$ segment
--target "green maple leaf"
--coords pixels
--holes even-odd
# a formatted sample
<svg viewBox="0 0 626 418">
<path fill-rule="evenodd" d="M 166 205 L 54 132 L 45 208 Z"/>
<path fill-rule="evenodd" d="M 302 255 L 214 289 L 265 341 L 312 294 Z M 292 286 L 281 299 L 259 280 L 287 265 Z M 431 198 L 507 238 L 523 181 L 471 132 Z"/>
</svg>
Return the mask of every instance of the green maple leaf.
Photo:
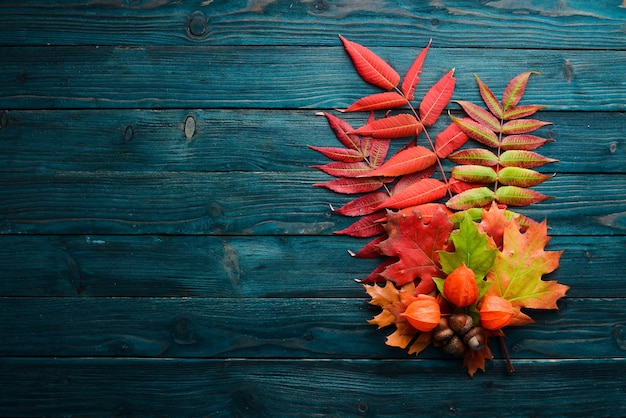
<svg viewBox="0 0 626 418">
<path fill-rule="evenodd" d="M 466 215 L 460 225 L 459 229 L 452 232 L 450 238 L 454 245 L 454 252 L 439 251 L 441 269 L 447 274 L 449 274 L 464 263 L 469 268 L 474 271 L 478 283 L 482 282 L 487 273 L 492 267 L 496 258 L 497 250 L 489 242 L 487 235 L 479 230 L 478 225 L 474 223 L 469 215 Z"/>
<path fill-rule="evenodd" d="M 545 221 L 541 223 L 530 225 L 525 233 L 519 232 L 519 225 L 514 221 L 505 226 L 503 250 L 498 252 L 493 268 L 486 279 L 493 284 L 488 291 L 512 302 L 515 313 L 512 325 L 522 325 L 533 321 L 527 315 L 521 312 L 519 308 L 546 309 L 558 309 L 556 301 L 564 296 L 569 287 L 554 281 L 542 281 L 542 276 L 555 270 L 559 265 L 560 257 L 563 251 L 545 251 L 545 247 L 550 238 L 547 234 L 547 225 Z"/>
</svg>

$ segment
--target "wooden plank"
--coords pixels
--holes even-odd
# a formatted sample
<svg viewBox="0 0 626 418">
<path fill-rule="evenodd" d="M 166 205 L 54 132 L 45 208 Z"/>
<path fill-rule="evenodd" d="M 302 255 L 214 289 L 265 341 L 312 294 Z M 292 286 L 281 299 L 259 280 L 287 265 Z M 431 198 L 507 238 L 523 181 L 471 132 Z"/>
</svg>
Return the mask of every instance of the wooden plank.
<svg viewBox="0 0 626 418">
<path fill-rule="evenodd" d="M 314 164 L 324 164 L 327 160 L 319 154 L 308 149 L 307 145 L 339 146 L 323 117 L 314 117 L 315 111 L 214 109 L 208 110 L 98 110 L 6 111 L 4 128 L 0 130 L 0 170 L 12 171 L 40 169 L 82 171 L 297 171 Z M 592 173 L 624 173 L 626 169 L 626 143 L 623 138 L 622 126 L 626 125 L 626 113 L 587 112 L 582 115 L 575 112 L 554 112 L 542 111 L 537 117 L 554 123 L 551 127 L 542 129 L 539 134 L 557 140 L 540 149 L 544 155 L 558 158 L 561 162 L 540 168 L 543 172 Z M 357 127 L 365 122 L 362 114 L 340 115 Z M 445 117 L 429 131 L 436 134 L 451 122 Z M 392 150 L 404 145 L 406 141 L 393 141 Z"/>
<path fill-rule="evenodd" d="M 380 259 L 352 259 L 346 251 L 359 249 L 368 241 L 337 236 L 328 237 L 308 236 L 266 237 L 153 236 L 135 235 L 76 236 L 68 235 L 50 236 L 0 235 L 1 296 L 18 297 L 64 296 L 105 297 L 238 297 L 247 298 L 270 297 L 292 298 L 303 297 L 364 297 L 363 288 L 352 280 L 366 277 L 379 263 Z M 626 283 L 623 279 L 622 260 L 626 259 L 626 238 L 622 236 L 585 237 L 557 236 L 550 241 L 548 250 L 564 250 L 560 268 L 546 278 L 570 285 L 569 297 L 601 297 L 626 296 Z"/>
<path fill-rule="evenodd" d="M 329 206 L 339 207 L 351 198 L 311 185 L 329 179 L 325 174 L 310 170 L 306 172 L 283 173 L 277 172 L 224 173 L 158 172 L 128 173 L 106 172 L 62 172 L 4 173 L 0 181 L 0 234 L 28 233 L 47 234 L 188 234 L 303 235 L 327 234 L 350 225 L 355 219 L 333 214 Z M 535 188 L 539 191 L 559 198 L 519 210 L 537 220 L 547 217 L 554 235 L 623 235 L 626 227 L 626 177 L 622 175 L 594 175 L 592 182 L 587 175 L 571 175 L 563 174 Z"/>
<path fill-rule="evenodd" d="M 3 45 L 110 45 L 114 44 L 131 45 L 165 44 L 174 45 L 206 44 L 217 45 L 255 45 L 278 44 L 334 45 L 337 33 L 382 45 L 406 45 L 425 44 L 431 36 L 437 45 L 448 47 L 471 47 L 512 48 L 520 46 L 542 48 L 551 48 L 622 49 L 626 46 L 623 25 L 626 15 L 618 2 L 594 2 L 576 0 L 565 3 L 554 0 L 538 2 L 485 2 L 461 1 L 415 2 L 404 0 L 389 0 L 382 4 L 375 2 L 321 1 L 248 1 L 208 2 L 199 0 L 183 2 L 161 1 L 128 2 L 116 1 L 81 2 L 22 0 L 0 6 L 0 39 Z"/>
<path fill-rule="evenodd" d="M 379 330 L 366 322 L 380 311 L 368 305 L 366 298 L 335 299 L 330 292 L 325 298 L 81 298 L 2 298 L 0 355 L 5 356 L 97 356 L 157 357 L 282 358 L 410 358 L 402 349 L 385 346 L 384 340 L 394 329 Z M 626 298 L 568 298 L 561 302 L 559 311 L 531 312 L 536 323 L 518 328 L 507 328 L 506 344 L 510 347 L 514 358 L 624 358 L 626 354 L 625 330 L 626 318 Z M 448 358 L 438 349 L 430 346 L 419 358 Z M 498 340 L 491 341 L 495 355 L 500 356 Z"/>
<path fill-rule="evenodd" d="M 26 47 L 4 48 L 0 58 L 0 80 L 4 80 L 0 97 L 0 109 L 99 108 L 281 108 L 308 108 L 315 109 L 344 108 L 362 96 L 379 91 L 365 83 L 357 76 L 342 47 L 201 47 L 113 47 L 85 46 L 81 47 Z M 480 102 L 473 74 L 478 74 L 495 92 L 501 92 L 510 78 L 524 71 L 539 71 L 543 75 L 535 77 L 524 98 L 526 103 L 547 105 L 553 110 L 624 110 L 626 95 L 619 76 L 615 75 L 615 62 L 626 62 L 626 51 L 539 50 L 518 49 L 503 55 L 502 50 L 482 49 L 432 48 L 415 96 L 420 96 L 439 79 L 443 71 L 456 67 L 457 87 L 454 98 Z M 374 50 L 403 73 L 414 60 L 416 53 L 405 48 L 385 47 Z"/>
<path fill-rule="evenodd" d="M 554 417 L 589 416 L 622 416 L 626 414 L 626 376 L 624 359 L 553 361 L 531 360 L 519 361 L 515 374 L 507 375 L 502 361 L 491 362 L 485 374 L 479 373 L 472 379 L 467 378 L 459 365 L 439 361 L 413 360 L 409 362 L 388 360 L 283 360 L 261 361 L 250 360 L 112 359 L 43 359 L 7 358 L 1 360 L 0 365 L 7 379 L 0 380 L 0 413 L 6 416 L 81 415 L 88 411 L 104 415 L 234 416 L 242 417 L 299 416 L 437 416 L 452 415 L 464 417 L 488 416 L 511 417 L 544 415 Z"/>
</svg>

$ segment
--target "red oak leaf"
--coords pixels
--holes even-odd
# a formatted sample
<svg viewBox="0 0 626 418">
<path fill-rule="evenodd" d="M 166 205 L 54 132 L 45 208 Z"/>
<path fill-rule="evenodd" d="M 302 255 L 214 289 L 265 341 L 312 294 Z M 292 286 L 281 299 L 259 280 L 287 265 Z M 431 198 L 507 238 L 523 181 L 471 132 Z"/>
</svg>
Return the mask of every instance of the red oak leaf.
<svg viewBox="0 0 626 418">
<path fill-rule="evenodd" d="M 416 293 L 428 293 L 435 288 L 432 278 L 438 276 L 443 278 L 439 263 L 439 256 L 438 251 L 446 248 L 448 239 L 452 230 L 453 225 L 444 211 L 438 211 L 433 216 L 429 223 L 425 224 L 420 218 L 419 213 L 400 213 L 388 212 L 386 225 L 384 226 L 389 238 L 379 244 L 379 249 L 383 255 L 399 257 L 398 261 L 388 266 L 380 275 L 400 286 L 411 282 L 417 279 L 421 279 L 416 289 Z"/>
</svg>

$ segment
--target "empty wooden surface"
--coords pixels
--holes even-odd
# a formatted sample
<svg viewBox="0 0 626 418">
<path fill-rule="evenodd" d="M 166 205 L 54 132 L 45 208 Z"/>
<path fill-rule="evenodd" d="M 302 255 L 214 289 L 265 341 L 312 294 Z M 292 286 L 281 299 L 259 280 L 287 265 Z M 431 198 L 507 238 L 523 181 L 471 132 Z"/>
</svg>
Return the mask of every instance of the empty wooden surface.
<svg viewBox="0 0 626 418">
<path fill-rule="evenodd" d="M 621 1 L 430 1 L 284 0 L 194 1 L 143 0 L 49 1 L 24 0 L 0 4 L 0 409 L 0 416 L 140 415 L 205 416 L 625 416 L 626 410 L 626 285 L 622 265 L 626 255 L 626 163 L 625 118 L 626 5 Z M 457 87 L 454 98 L 479 102 L 474 72 L 497 93 L 520 71 L 535 71 L 523 101 L 547 106 L 540 117 L 553 123 L 540 133 L 554 139 L 541 152 L 560 161 L 540 168 L 556 177 L 536 189 L 556 197 L 522 211 L 530 217 L 549 220 L 552 250 L 565 250 L 559 269 L 548 276 L 572 287 L 558 311 L 533 312 L 536 324 L 508 331 L 506 342 L 517 372 L 508 375 L 500 348 L 492 343 L 496 359 L 470 380 L 459 362 L 430 347 L 417 358 L 383 344 L 390 330 L 378 330 L 365 322 L 375 314 L 356 278 L 364 278 L 378 262 L 351 258 L 347 250 L 358 250 L 366 241 L 332 234 L 352 222 L 331 211 L 349 199 L 312 185 L 329 177 L 308 167 L 326 161 L 306 145 L 332 146 L 336 142 L 319 112 L 348 106 L 353 100 L 376 91 L 356 75 L 336 35 L 340 34 L 369 47 L 403 73 L 430 38 L 433 42 L 416 94 L 420 95 L 449 68 L 456 67 Z M 364 115 L 348 115 L 355 125 L 363 122 Z"/>
</svg>

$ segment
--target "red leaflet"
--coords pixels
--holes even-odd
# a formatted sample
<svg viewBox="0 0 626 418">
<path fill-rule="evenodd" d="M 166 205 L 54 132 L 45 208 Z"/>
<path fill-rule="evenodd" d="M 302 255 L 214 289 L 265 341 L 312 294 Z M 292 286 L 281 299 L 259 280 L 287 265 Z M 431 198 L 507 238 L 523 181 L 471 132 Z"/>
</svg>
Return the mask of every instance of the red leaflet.
<svg viewBox="0 0 626 418">
<path fill-rule="evenodd" d="M 501 119 L 503 118 L 503 114 L 504 112 L 501 104 L 490 89 L 480 79 L 475 73 L 474 76 L 477 82 L 481 96 L 483 100 L 491 112 L 496 118 Z"/>
<path fill-rule="evenodd" d="M 433 202 L 444 197 L 447 192 L 446 184 L 436 179 L 428 178 L 421 180 L 393 195 L 383 202 L 381 204 L 378 208 L 401 209 L 412 206 L 416 206 L 421 204 Z"/>
<path fill-rule="evenodd" d="M 376 221 L 384 215 L 384 211 L 379 211 L 363 217 L 348 227 L 344 229 L 334 232 L 334 234 L 345 235 L 356 237 L 370 237 L 381 234 L 385 232 L 383 225 Z"/>
<path fill-rule="evenodd" d="M 399 114 L 386 118 L 373 121 L 354 131 L 355 134 L 366 136 L 371 136 L 375 138 L 398 138 L 416 135 L 421 131 L 423 127 L 421 123 L 410 114 Z"/>
<path fill-rule="evenodd" d="M 336 212 L 345 216 L 362 216 L 371 214 L 381 209 L 380 205 L 387 199 L 388 195 L 383 192 L 375 192 L 360 197 L 346 204 L 334 212 Z"/>
<path fill-rule="evenodd" d="M 509 110 L 518 104 L 522 97 L 525 91 L 526 86 L 529 78 L 531 74 L 538 74 L 535 72 L 526 72 L 518 75 L 511 80 L 506 87 L 503 94 L 502 101 L 503 107 L 505 111 Z"/>
<path fill-rule="evenodd" d="M 464 101 L 456 101 L 471 118 L 475 121 L 487 127 L 495 132 L 500 132 L 501 126 L 500 121 L 493 116 L 490 112 L 470 102 Z"/>
<path fill-rule="evenodd" d="M 338 178 L 325 183 L 317 183 L 313 186 L 323 187 L 336 192 L 346 194 L 352 194 L 367 193 L 375 191 L 382 187 L 383 183 L 381 180 L 373 177 L 367 177 L 365 178 Z"/>
<path fill-rule="evenodd" d="M 533 114 L 547 106 L 533 105 L 527 105 L 525 106 L 516 106 L 506 111 L 503 116 L 503 120 L 508 120 L 517 119 L 533 115 Z"/>
<path fill-rule="evenodd" d="M 359 135 L 352 134 L 348 134 L 348 132 L 353 132 L 354 130 L 352 126 L 345 121 L 333 115 L 326 113 L 322 112 L 317 115 L 322 115 L 326 117 L 330 127 L 339 141 L 345 146 L 350 149 L 359 150 L 361 145 Z"/>
<path fill-rule="evenodd" d="M 348 163 L 342 162 L 332 162 L 324 165 L 320 165 L 310 166 L 313 168 L 318 169 L 332 176 L 339 177 L 357 177 L 370 171 L 371 171 L 371 167 L 367 163 L 363 162 Z"/>
<path fill-rule="evenodd" d="M 339 34 L 339 37 L 352 61 L 358 74 L 367 82 L 386 90 L 390 90 L 398 85 L 400 78 L 399 74 L 388 64 L 369 49 L 355 42 L 350 41 Z"/>
<path fill-rule="evenodd" d="M 426 148 L 421 146 L 415 146 L 400 151 L 394 155 L 387 161 L 378 168 L 365 175 L 372 176 L 394 177 L 421 171 L 435 164 L 436 160 L 436 156 L 433 152 Z"/>
<path fill-rule="evenodd" d="M 454 123 L 452 123 L 438 135 L 435 137 L 435 148 L 437 156 L 442 159 L 447 157 L 452 152 L 464 145 L 468 141 L 469 137 Z"/>
<path fill-rule="evenodd" d="M 372 240 L 367 244 L 359 251 L 355 253 L 351 251 L 348 251 L 352 257 L 361 258 L 376 258 L 382 256 L 378 248 L 378 244 L 388 238 L 384 235 L 380 235 L 382 236 L 377 237 Z"/>
<path fill-rule="evenodd" d="M 310 148 L 321 153 L 328 158 L 336 161 L 347 162 L 356 162 L 361 161 L 365 158 L 362 153 L 358 151 L 353 149 L 334 147 L 318 147 L 309 145 L 309 149 Z"/>
<path fill-rule="evenodd" d="M 401 90 L 405 97 L 409 100 L 413 100 L 414 96 L 413 96 L 415 87 L 418 83 L 420 79 L 419 75 L 420 75 L 422 67 L 424 61 L 432 41 L 432 38 L 426 47 L 422 50 L 413 63 L 404 78 L 403 81 Z"/>
<path fill-rule="evenodd" d="M 388 150 L 390 141 L 387 139 L 379 139 L 368 137 L 362 138 L 363 151 L 368 158 L 371 167 L 375 168 L 381 165 L 386 157 Z"/>
<path fill-rule="evenodd" d="M 521 134 L 531 132 L 536 130 L 544 126 L 552 124 L 551 122 L 547 122 L 531 119 L 515 119 L 517 120 L 512 120 L 505 123 L 502 128 L 502 133 L 506 135 L 515 134 Z"/>
<path fill-rule="evenodd" d="M 429 126 L 434 124 L 451 99 L 454 89 L 456 79 L 453 77 L 454 69 L 452 69 L 435 84 L 431 88 L 426 94 L 420 104 L 419 111 L 421 121 L 424 126 Z"/>
<path fill-rule="evenodd" d="M 347 108 L 345 112 L 370 111 L 392 109 L 405 105 L 408 101 L 403 96 L 394 91 L 378 93 L 361 98 Z"/>
<path fill-rule="evenodd" d="M 428 178 L 434 173 L 435 167 L 433 164 L 425 169 L 418 172 L 402 176 L 395 184 L 391 190 L 391 194 L 397 194 L 402 190 L 423 179 Z"/>
<path fill-rule="evenodd" d="M 455 194 L 459 194 L 467 190 L 468 190 L 480 187 L 484 187 L 484 185 L 480 184 L 474 184 L 451 178 L 448 183 L 448 186 L 453 193 Z"/>
<path fill-rule="evenodd" d="M 511 135 L 503 138 L 501 145 L 501 150 L 532 150 L 540 147 L 547 142 L 553 142 L 553 140 L 530 135 Z"/>
<path fill-rule="evenodd" d="M 483 144 L 494 148 L 498 148 L 498 138 L 494 132 L 488 128 L 470 118 L 457 118 L 453 116 L 450 116 L 456 125 L 466 134 L 471 138 Z"/>
</svg>

